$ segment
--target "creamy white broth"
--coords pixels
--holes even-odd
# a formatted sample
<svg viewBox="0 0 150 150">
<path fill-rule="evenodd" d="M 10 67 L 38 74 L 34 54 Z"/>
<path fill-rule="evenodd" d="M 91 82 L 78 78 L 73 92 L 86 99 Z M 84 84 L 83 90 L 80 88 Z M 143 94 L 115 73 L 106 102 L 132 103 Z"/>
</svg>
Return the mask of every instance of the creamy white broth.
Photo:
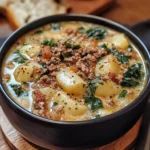
<svg viewBox="0 0 150 150">
<path fill-rule="evenodd" d="M 112 29 L 94 24 L 82 22 L 63 22 L 57 23 L 49 24 L 34 30 L 26 34 L 18 40 L 16 42 L 10 49 L 3 64 L 3 81 L 8 91 L 14 100 L 20 105 L 32 113 L 54 120 L 75 121 L 93 119 L 111 114 L 125 107 L 137 98 L 143 89 L 145 84 L 146 76 L 145 66 L 141 55 L 136 47 L 125 34 L 112 30 Z"/>
</svg>

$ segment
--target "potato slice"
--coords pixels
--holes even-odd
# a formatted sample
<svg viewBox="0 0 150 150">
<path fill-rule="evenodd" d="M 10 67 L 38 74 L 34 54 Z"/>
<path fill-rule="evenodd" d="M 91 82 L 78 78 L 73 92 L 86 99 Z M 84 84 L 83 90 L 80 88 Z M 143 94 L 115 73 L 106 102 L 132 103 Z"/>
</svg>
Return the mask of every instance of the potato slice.
<svg viewBox="0 0 150 150">
<path fill-rule="evenodd" d="M 17 67 L 14 72 L 14 76 L 16 81 L 21 82 L 28 82 L 32 80 L 33 68 L 31 65 L 26 66 L 28 65 L 21 65 Z"/>
<path fill-rule="evenodd" d="M 100 113 L 100 116 L 105 116 L 113 113 L 113 110 L 109 109 L 99 109 L 98 112 L 99 115 Z"/>
<path fill-rule="evenodd" d="M 95 74 L 96 76 L 105 75 L 109 73 L 112 73 L 117 75 L 117 74 L 121 73 L 121 68 L 117 61 L 114 57 L 115 56 L 109 55 L 105 57 L 98 62 L 95 69 Z"/>
<path fill-rule="evenodd" d="M 41 88 L 39 89 L 42 94 L 46 96 L 46 100 L 50 100 L 54 95 L 55 94 L 55 90 L 50 87 L 43 87 L 45 88 Z"/>
<path fill-rule="evenodd" d="M 14 74 L 15 80 L 19 82 L 29 82 L 34 80 L 38 78 L 40 75 L 41 66 L 36 63 L 33 63 L 31 62 L 26 64 L 20 65 L 15 69 Z"/>
<path fill-rule="evenodd" d="M 50 39 L 56 39 L 54 40 L 63 39 L 61 38 L 65 36 L 64 33 L 56 32 L 51 32 L 51 34 L 49 34 L 49 31 L 48 31 L 44 32 L 44 33 L 39 36 L 41 37 L 37 37 L 41 39 L 41 40 Z"/>
<path fill-rule="evenodd" d="M 74 31 L 78 29 L 80 26 L 80 25 L 75 23 L 72 23 L 68 24 L 63 24 L 62 32 L 63 30 L 64 32 L 68 30 L 69 29 L 70 30 L 74 30 Z"/>
<path fill-rule="evenodd" d="M 69 115 L 68 114 L 72 116 L 79 116 L 84 115 L 85 112 L 86 114 L 87 108 L 84 104 L 79 103 L 79 102 L 72 99 L 66 94 L 64 92 L 60 91 L 58 91 L 54 96 L 52 99 L 53 100 L 64 107 L 64 111 L 65 115 Z"/>
<path fill-rule="evenodd" d="M 36 44 L 32 45 L 27 44 L 25 45 L 24 46 L 20 48 L 20 52 L 25 58 L 29 59 L 33 57 L 38 56 L 40 52 L 40 48 L 41 49 L 39 45 L 34 45 Z"/>
<path fill-rule="evenodd" d="M 76 95 L 83 95 L 85 92 L 86 87 L 85 84 L 86 84 L 83 80 L 82 78 L 72 71 L 68 69 L 63 69 L 61 70 L 57 73 L 56 78 L 58 82 L 58 84 L 62 87 L 65 92 Z"/>
<path fill-rule="evenodd" d="M 98 97 L 106 97 L 115 95 L 119 93 L 120 89 L 120 87 L 118 85 L 111 81 L 107 81 L 102 84 L 99 84 L 97 88 L 96 87 L 95 96 Z"/>
<path fill-rule="evenodd" d="M 129 44 L 127 37 L 123 34 L 116 34 L 118 35 L 114 35 L 111 42 L 117 47 L 120 48 L 124 49 L 128 48 Z"/>
</svg>

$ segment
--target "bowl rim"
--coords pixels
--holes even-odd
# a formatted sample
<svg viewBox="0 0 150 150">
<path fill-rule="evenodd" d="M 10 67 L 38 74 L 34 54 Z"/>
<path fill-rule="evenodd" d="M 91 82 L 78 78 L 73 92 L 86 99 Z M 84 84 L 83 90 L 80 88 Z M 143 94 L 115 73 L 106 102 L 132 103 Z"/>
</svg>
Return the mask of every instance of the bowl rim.
<svg viewBox="0 0 150 150">
<path fill-rule="evenodd" d="M 124 114 L 131 110 L 141 103 L 148 94 L 148 90 L 150 87 L 150 76 L 147 77 L 147 82 L 144 88 L 138 97 L 133 101 L 129 104 L 123 108 L 109 115 L 104 116 L 100 118 L 90 119 L 91 120 L 75 121 L 57 121 L 48 119 L 37 115 L 30 112 L 21 106 L 10 97 L 7 93 L 2 82 L 2 72 L 1 70 L 0 83 L 0 88 L 1 92 L 3 95 L 12 106 L 14 108 L 21 112 L 26 117 L 33 119 L 36 121 L 43 123 L 54 125 L 63 126 L 61 125 L 68 126 L 80 126 L 90 124 L 100 123 L 119 117 Z M 99 21 L 107 24 L 106 28 L 108 25 L 112 26 L 112 30 L 113 28 L 113 26 L 121 30 L 121 32 L 125 31 L 124 32 L 132 37 L 136 42 L 136 43 L 141 45 L 136 47 L 142 47 L 142 48 L 145 52 L 149 60 L 145 60 L 148 61 L 144 64 L 146 65 L 150 63 L 150 54 L 148 50 L 141 40 L 130 30 L 124 26 L 118 23 L 108 19 L 101 17 L 92 15 L 78 14 L 62 14 L 60 15 L 56 15 L 44 17 L 30 23 L 18 29 L 10 35 L 7 39 L 3 44 L 0 49 L 0 55 L 2 55 L 2 52 L 5 47 L 10 40 L 15 37 L 16 34 L 19 39 L 20 36 L 17 35 L 19 32 L 21 32 L 26 29 L 27 31 L 28 32 L 41 26 L 45 24 L 52 23 L 51 19 L 57 20 L 57 22 L 70 21 L 80 21 L 92 23 L 92 19 L 96 21 L 97 22 Z M 44 23 L 35 28 L 31 29 L 32 28 L 28 29 L 28 28 L 40 22 L 42 22 L 45 20 L 50 20 L 46 22 L 48 23 Z M 0 65 L 2 66 L 2 62 L 4 61 L 1 61 Z M 20 35 L 22 36 L 23 35 L 27 33 L 24 33 Z M 100 24 L 101 26 L 101 22 L 96 24 Z M 89 18 L 89 22 L 88 20 Z"/>
</svg>

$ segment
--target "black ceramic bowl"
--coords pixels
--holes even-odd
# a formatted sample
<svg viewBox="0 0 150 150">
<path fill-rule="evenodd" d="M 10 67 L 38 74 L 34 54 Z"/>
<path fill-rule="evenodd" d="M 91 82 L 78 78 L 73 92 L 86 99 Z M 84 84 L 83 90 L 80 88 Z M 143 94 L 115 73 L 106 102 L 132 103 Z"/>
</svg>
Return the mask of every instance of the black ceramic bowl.
<svg viewBox="0 0 150 150">
<path fill-rule="evenodd" d="M 129 130 L 135 123 L 141 115 L 145 107 L 148 96 L 150 85 L 150 76 L 149 78 L 150 70 L 147 69 L 150 68 L 150 54 L 146 48 L 136 35 L 129 30 L 125 27 L 119 24 L 109 20 L 102 18 L 93 16 L 83 15 L 55 15 L 57 16 L 46 17 L 31 23 L 25 26 L 18 30 L 9 37 L 5 42 L 1 48 L 0 57 L 0 68 L 2 68 L 2 63 L 3 59 L 10 47 L 16 40 L 29 31 L 36 28 L 41 26 L 52 22 L 67 21 L 82 21 L 94 23 L 106 26 L 121 32 L 125 33 L 130 39 L 138 48 L 143 56 L 147 70 L 147 80 L 146 85 L 143 91 L 138 98 L 126 107 L 117 112 L 107 116 L 97 119 L 90 120 L 84 121 L 73 122 L 57 121 L 49 120 L 35 115 L 31 113 L 24 109 L 12 100 L 7 93 L 2 83 L 2 71 L 1 73 L 0 82 L 1 82 L 0 86 L 2 95 L 1 105 L 5 113 L 12 124 L 22 135 L 24 137 L 31 142 L 46 148 L 51 148 L 51 145 L 55 146 L 64 147 L 72 147 L 79 148 L 95 146 L 103 145 L 112 141 L 119 137 Z"/>
</svg>

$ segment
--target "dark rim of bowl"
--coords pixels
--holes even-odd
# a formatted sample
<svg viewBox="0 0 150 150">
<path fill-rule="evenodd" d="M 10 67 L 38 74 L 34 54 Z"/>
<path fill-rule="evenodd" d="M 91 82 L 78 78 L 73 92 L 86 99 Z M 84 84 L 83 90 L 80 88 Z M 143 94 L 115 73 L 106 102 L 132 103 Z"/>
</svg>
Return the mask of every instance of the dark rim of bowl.
<svg viewBox="0 0 150 150">
<path fill-rule="evenodd" d="M 7 43 L 8 43 L 14 38 L 16 37 L 16 40 L 21 36 L 32 30 L 37 28 L 43 25 L 54 22 L 73 21 L 81 21 L 86 22 L 99 24 L 113 29 L 118 31 L 123 32 L 131 39 L 132 39 L 133 43 L 139 47 L 144 50 L 146 57 L 147 55 L 148 60 L 145 60 L 145 66 L 150 66 L 150 55 L 147 48 L 146 47 L 140 39 L 131 31 L 124 26 L 120 24 L 110 20 L 104 18 L 91 15 L 86 15 L 78 14 L 80 15 L 74 14 L 63 14 L 61 15 L 55 15 L 42 18 L 28 24 L 21 28 L 17 30 L 7 38 L 7 39 L 3 44 L 0 50 L 0 56 Z M 138 97 L 132 102 L 120 110 L 117 111 L 109 115 L 104 116 L 100 118 L 90 119 L 91 120 L 77 121 L 56 121 L 52 120 L 36 115 L 22 107 L 12 99 L 6 91 L 3 84 L 2 83 L 2 72 L 0 79 L 1 83 L 0 84 L 0 88 L 3 94 L 10 104 L 16 109 L 24 113 L 24 115 L 42 123 L 48 123 L 56 125 L 69 125 L 73 126 L 80 125 L 84 125 L 96 123 L 104 122 L 108 120 L 115 119 L 113 118 L 118 117 L 126 113 L 134 108 L 143 101 L 143 100 L 148 94 L 148 90 L 150 87 L 150 80 L 149 73 L 147 70 L 147 82 L 144 88 Z M 35 25 L 35 24 L 39 24 L 35 27 L 31 27 Z M 3 61 L 1 61 L 1 67 Z M 11 43 L 11 45 L 9 47 L 13 45 Z"/>
</svg>

